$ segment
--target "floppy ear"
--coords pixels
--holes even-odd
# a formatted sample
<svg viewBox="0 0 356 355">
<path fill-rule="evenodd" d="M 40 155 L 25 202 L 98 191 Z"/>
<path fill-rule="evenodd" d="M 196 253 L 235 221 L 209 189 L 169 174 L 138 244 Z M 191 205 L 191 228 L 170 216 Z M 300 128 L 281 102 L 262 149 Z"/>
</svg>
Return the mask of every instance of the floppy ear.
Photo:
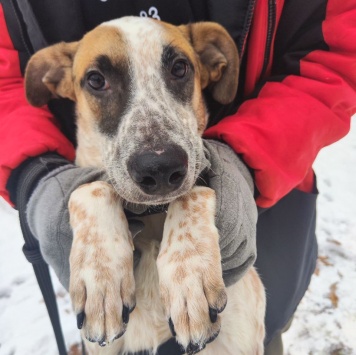
<svg viewBox="0 0 356 355">
<path fill-rule="evenodd" d="M 27 65 L 25 73 L 25 87 L 27 99 L 31 105 L 39 107 L 47 104 L 50 99 L 59 97 L 68 98 L 75 101 L 75 97 L 73 85 L 72 72 L 73 59 L 78 47 L 79 42 L 65 43 L 64 42 L 42 49 L 33 55 Z"/>
<path fill-rule="evenodd" d="M 180 28 L 190 40 L 192 45 L 199 57 L 201 65 L 201 84 L 202 88 L 208 87 L 210 90 L 214 99 L 223 104 L 231 103 L 235 97 L 237 91 L 239 70 L 239 58 L 237 49 L 233 40 L 225 29 L 219 24 L 211 22 L 202 22 L 184 26 L 180 26 Z"/>
</svg>

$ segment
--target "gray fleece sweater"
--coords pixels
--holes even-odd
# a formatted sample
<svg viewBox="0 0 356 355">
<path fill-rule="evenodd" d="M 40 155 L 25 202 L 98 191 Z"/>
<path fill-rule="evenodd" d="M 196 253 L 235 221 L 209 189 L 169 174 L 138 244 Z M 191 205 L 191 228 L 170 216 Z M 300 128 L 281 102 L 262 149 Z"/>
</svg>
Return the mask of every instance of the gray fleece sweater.
<svg viewBox="0 0 356 355">
<path fill-rule="evenodd" d="M 208 167 L 206 177 L 209 187 L 215 190 L 217 198 L 216 211 L 216 225 L 219 231 L 223 276 L 226 286 L 236 283 L 254 262 L 256 258 L 256 233 L 257 211 L 253 195 L 253 183 L 251 175 L 245 165 L 231 149 L 222 143 L 211 141 L 204 141 L 207 163 Z M 72 241 L 72 233 L 69 222 L 68 202 L 71 192 L 81 185 L 89 182 L 101 180 L 108 180 L 106 174 L 101 170 L 93 168 L 80 168 L 69 163 L 51 172 L 41 180 L 31 196 L 27 210 L 27 218 L 31 231 L 38 240 L 44 259 L 54 270 L 63 286 L 68 290 L 70 273 L 69 262 L 69 257 Z M 132 223 L 132 227 L 137 234 L 137 223 Z M 147 208 L 143 208 L 133 212 L 141 213 Z"/>
</svg>

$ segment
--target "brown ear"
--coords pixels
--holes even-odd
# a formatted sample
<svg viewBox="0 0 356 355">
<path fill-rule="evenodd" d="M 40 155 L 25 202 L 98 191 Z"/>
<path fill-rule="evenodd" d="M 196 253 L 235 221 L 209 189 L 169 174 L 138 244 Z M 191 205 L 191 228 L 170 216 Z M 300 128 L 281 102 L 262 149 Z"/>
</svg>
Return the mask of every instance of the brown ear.
<svg viewBox="0 0 356 355">
<path fill-rule="evenodd" d="M 239 68 L 239 58 L 237 49 L 233 40 L 225 29 L 218 24 L 211 22 L 203 22 L 184 26 L 180 26 L 180 28 L 190 40 L 192 45 L 199 57 L 201 64 L 201 82 L 202 88 L 209 87 L 212 93 L 213 98 L 220 103 L 225 104 L 232 102 L 236 95 L 238 82 Z"/>
<path fill-rule="evenodd" d="M 25 73 L 25 87 L 27 99 L 31 105 L 39 107 L 47 104 L 50 99 L 59 97 L 68 98 L 75 101 L 75 96 L 73 87 L 72 70 L 73 59 L 78 47 L 78 42 L 66 43 L 63 42 L 43 49 L 34 54 L 27 65 Z"/>
</svg>

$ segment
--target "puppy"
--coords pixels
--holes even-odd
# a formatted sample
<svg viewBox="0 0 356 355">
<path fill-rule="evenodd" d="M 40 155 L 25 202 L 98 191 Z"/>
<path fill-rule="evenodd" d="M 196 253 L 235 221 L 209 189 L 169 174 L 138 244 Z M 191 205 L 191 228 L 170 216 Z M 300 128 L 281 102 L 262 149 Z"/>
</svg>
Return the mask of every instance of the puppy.
<svg viewBox="0 0 356 355">
<path fill-rule="evenodd" d="M 93 166 L 105 169 L 110 178 L 110 183 L 99 181 L 81 186 L 72 193 L 69 203 L 70 221 L 73 231 L 73 243 L 70 258 L 71 273 L 70 294 L 86 346 L 90 354 L 123 354 L 144 350 L 155 353 L 158 347 L 173 335 L 186 353 L 217 354 L 263 354 L 265 298 L 263 286 L 253 267 L 239 282 L 225 289 L 222 273 L 218 231 L 214 224 L 215 208 L 215 192 L 209 188 L 195 185 L 205 161 L 201 136 L 207 122 L 208 116 L 201 91 L 207 87 L 215 100 L 223 104 L 231 102 L 236 94 L 238 78 L 238 55 L 234 42 L 222 27 L 214 23 L 200 23 L 178 27 L 146 18 L 127 17 L 105 23 L 86 34 L 80 42 L 60 43 L 37 52 L 31 59 L 26 70 L 26 91 L 29 102 L 35 106 L 45 105 L 51 98 L 64 97 L 76 102 L 78 143 L 76 163 L 81 166 Z M 142 217 L 146 228 L 133 240 L 123 208 L 125 203 L 151 206 L 169 204 L 167 213 Z M 139 264 L 133 268 L 133 251 L 135 247 L 141 254 Z"/>
</svg>

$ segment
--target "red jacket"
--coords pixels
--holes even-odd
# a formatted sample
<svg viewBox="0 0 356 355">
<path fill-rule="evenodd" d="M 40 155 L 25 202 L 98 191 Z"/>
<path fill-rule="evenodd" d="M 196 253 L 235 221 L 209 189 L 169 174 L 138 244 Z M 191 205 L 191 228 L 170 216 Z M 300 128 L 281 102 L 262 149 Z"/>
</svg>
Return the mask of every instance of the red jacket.
<svg viewBox="0 0 356 355">
<path fill-rule="evenodd" d="M 242 156 L 247 165 L 254 170 L 256 186 L 258 190 L 257 204 L 262 207 L 270 207 L 295 187 L 310 192 L 313 180 L 312 165 L 320 149 L 342 138 L 349 130 L 351 117 L 356 111 L 356 0 L 308 1 L 308 11 L 301 7 L 301 1 L 273 1 L 257 0 L 248 38 L 246 44 L 246 77 L 244 90 L 245 100 L 236 113 L 223 119 L 206 131 L 205 137 L 223 140 Z M 2 6 L 0 6 L 0 195 L 10 202 L 6 185 L 12 171 L 28 158 L 53 150 L 70 160 L 74 159 L 75 153 L 72 143 L 62 134 L 57 122 L 46 108 L 39 109 L 29 106 L 25 99 L 19 56 L 10 38 Z"/>
</svg>

